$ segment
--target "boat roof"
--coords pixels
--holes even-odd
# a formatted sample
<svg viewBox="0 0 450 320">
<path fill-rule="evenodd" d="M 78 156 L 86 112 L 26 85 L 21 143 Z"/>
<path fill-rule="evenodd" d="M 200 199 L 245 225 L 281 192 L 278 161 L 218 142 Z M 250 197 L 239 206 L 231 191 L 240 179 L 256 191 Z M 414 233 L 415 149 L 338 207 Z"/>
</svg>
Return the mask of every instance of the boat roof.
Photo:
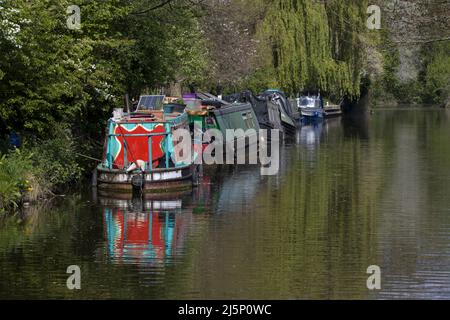
<svg viewBox="0 0 450 320">
<path fill-rule="evenodd" d="M 247 110 L 253 110 L 253 109 L 251 104 L 246 102 L 244 103 L 237 102 L 237 103 L 230 104 L 223 106 L 219 108 L 216 108 L 212 110 L 215 115 L 223 115 L 237 112 L 241 112 Z"/>
<path fill-rule="evenodd" d="M 230 103 L 222 99 L 221 99 L 214 95 L 210 93 L 204 92 L 197 92 L 196 94 L 197 98 L 203 101 L 215 101 L 221 105 L 225 106 L 230 104 Z"/>
<path fill-rule="evenodd" d="M 170 113 L 166 113 L 162 110 L 138 110 L 129 114 L 124 114 L 123 118 L 117 119 L 111 118 L 110 120 L 116 123 L 128 123 L 157 122 L 163 123 L 170 122 L 176 122 L 180 121 L 183 116 L 186 116 L 186 114 L 177 112 Z"/>
</svg>

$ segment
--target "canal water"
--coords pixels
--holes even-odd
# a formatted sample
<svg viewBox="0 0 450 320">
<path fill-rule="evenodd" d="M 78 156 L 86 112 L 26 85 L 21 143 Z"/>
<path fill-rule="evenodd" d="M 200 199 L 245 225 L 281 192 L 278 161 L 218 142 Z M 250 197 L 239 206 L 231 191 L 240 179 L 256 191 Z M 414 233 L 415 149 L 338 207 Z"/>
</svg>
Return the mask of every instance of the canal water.
<svg viewBox="0 0 450 320">
<path fill-rule="evenodd" d="M 428 109 L 398 109 L 394 110 L 377 110 L 374 114 L 327 120 L 323 125 L 303 126 L 295 138 L 281 146 L 281 166 L 277 176 L 261 176 L 259 166 L 226 166 L 205 168 L 200 186 L 191 193 L 152 199 L 127 199 L 101 197 L 87 187 L 82 192 L 27 208 L 23 215 L 1 220 L 0 226 L 0 298 L 95 298 L 194 299 L 203 298 L 226 299 L 369 299 L 450 298 L 450 110 Z M 77 264 L 81 270 L 81 289 L 72 291 L 66 288 L 67 268 Z M 381 290 L 367 290 L 367 267 L 377 264 L 381 269 Z"/>
</svg>

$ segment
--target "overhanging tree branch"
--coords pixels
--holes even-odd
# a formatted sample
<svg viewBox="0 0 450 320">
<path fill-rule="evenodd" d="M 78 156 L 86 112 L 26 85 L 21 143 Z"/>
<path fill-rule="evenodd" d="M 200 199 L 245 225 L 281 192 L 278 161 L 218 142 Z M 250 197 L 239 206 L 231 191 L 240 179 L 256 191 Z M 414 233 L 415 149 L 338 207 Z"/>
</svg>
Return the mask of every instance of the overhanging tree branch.
<svg viewBox="0 0 450 320">
<path fill-rule="evenodd" d="M 167 0 L 160 3 L 159 4 L 145 10 L 138 12 L 131 12 L 131 14 L 136 15 L 144 14 L 157 9 L 164 7 L 164 6 L 169 4 L 174 0 Z"/>
</svg>

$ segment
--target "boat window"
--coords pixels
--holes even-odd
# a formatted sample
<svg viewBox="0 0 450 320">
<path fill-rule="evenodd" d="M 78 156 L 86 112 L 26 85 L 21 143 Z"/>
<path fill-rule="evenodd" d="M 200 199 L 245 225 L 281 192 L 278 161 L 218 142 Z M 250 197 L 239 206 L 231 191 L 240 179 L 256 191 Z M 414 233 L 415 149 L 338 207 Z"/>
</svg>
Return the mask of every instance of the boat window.
<svg viewBox="0 0 450 320">
<path fill-rule="evenodd" d="M 299 104 L 301 107 L 312 108 L 320 108 L 321 105 L 320 100 L 321 99 L 308 97 L 302 97 L 304 98 L 300 98 Z"/>
<path fill-rule="evenodd" d="M 300 98 L 300 106 L 307 106 L 309 103 L 309 99 L 307 98 Z"/>
</svg>

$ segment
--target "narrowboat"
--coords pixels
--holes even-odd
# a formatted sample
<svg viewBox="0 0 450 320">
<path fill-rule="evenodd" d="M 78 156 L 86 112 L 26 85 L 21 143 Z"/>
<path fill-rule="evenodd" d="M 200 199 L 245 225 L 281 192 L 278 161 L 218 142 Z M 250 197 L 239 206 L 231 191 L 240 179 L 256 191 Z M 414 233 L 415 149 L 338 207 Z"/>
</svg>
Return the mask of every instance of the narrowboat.
<svg viewBox="0 0 450 320">
<path fill-rule="evenodd" d="M 256 96 L 250 91 L 244 91 L 242 92 L 229 95 L 223 99 L 231 103 L 250 103 L 254 111 L 261 129 L 271 130 L 272 129 L 277 129 L 283 132 L 283 127 L 281 121 L 279 109 L 278 105 L 277 105 L 266 97 L 260 96 Z"/>
<path fill-rule="evenodd" d="M 292 111 L 292 107 L 289 101 L 283 92 L 279 90 L 275 89 L 268 89 L 259 96 L 265 97 L 272 102 L 277 105 L 280 113 L 281 124 L 283 127 L 283 133 L 293 136 L 296 134 L 297 125 L 296 124 L 298 119 L 296 115 Z"/>
<path fill-rule="evenodd" d="M 174 192 L 191 188 L 197 177 L 197 166 L 193 164 L 195 159 L 188 161 L 179 158 L 174 150 L 175 144 L 173 137 L 174 130 L 181 128 L 189 130 L 189 122 L 188 115 L 184 112 L 164 112 L 164 96 L 141 96 L 137 108 L 134 112 L 123 113 L 123 109 L 114 109 L 113 117 L 108 120 L 102 162 L 96 167 L 96 184 L 100 192 L 122 192 L 131 194 L 135 191 L 146 193 Z"/>
<path fill-rule="evenodd" d="M 297 104 L 301 114 L 303 122 L 318 121 L 322 121 L 325 117 L 325 111 L 323 105 L 323 101 L 320 95 L 316 96 L 302 96 L 297 99 Z"/>
<path fill-rule="evenodd" d="M 239 103 L 241 102 L 230 103 L 208 93 L 196 93 L 196 95 L 184 96 L 183 99 L 186 104 L 186 111 L 189 116 L 191 130 L 195 130 L 194 125 L 196 123 L 200 124 L 203 133 L 210 129 L 218 129 L 222 134 L 225 140 L 227 130 L 235 130 L 234 141 L 225 141 L 225 147 L 233 146 L 237 142 L 237 146 L 243 146 L 247 147 L 254 141 L 258 142 L 258 136 L 260 128 L 256 115 L 250 103 Z M 204 147 L 211 142 L 203 141 Z"/>
</svg>

